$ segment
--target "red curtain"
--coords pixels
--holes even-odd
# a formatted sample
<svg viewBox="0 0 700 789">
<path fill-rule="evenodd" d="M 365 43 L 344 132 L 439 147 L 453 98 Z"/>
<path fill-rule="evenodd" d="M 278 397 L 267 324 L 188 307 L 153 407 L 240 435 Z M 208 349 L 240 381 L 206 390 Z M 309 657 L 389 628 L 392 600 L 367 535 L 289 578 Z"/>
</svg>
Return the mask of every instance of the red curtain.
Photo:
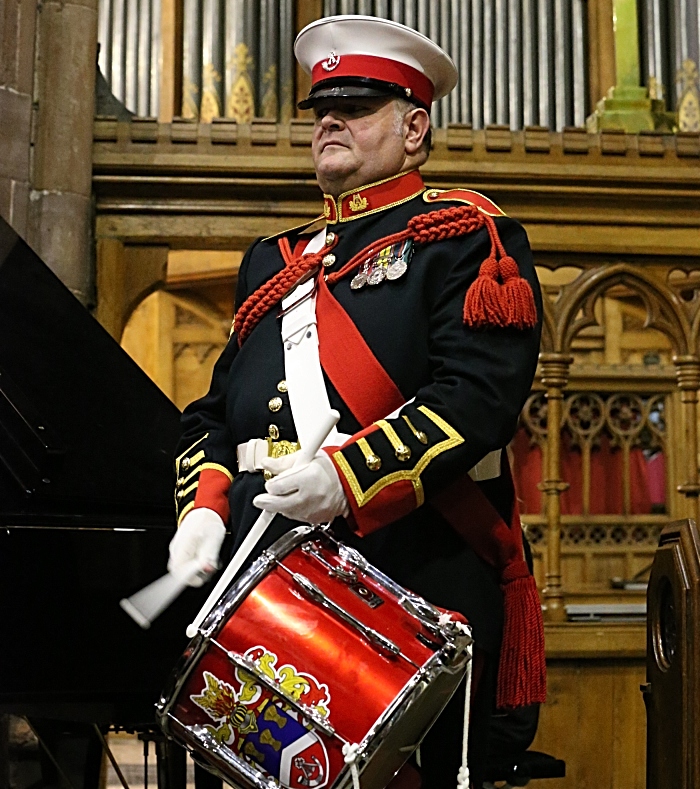
<svg viewBox="0 0 700 789">
<path fill-rule="evenodd" d="M 622 452 L 619 448 L 611 446 L 609 436 L 603 435 L 591 453 L 591 489 L 590 514 L 623 514 Z M 520 427 L 511 445 L 513 460 L 515 486 L 522 514 L 537 514 L 541 512 L 541 494 L 536 485 L 542 480 L 542 453 L 538 445 L 530 445 L 530 439 L 525 429 Z M 659 453 L 647 460 L 641 448 L 633 448 L 630 453 L 631 514 L 648 514 L 652 512 L 652 504 L 659 505 L 665 501 L 665 472 L 663 454 Z M 561 514 L 582 514 L 582 455 L 579 449 L 571 446 L 571 437 L 565 431 L 562 435 L 562 451 L 561 466 L 562 478 L 571 485 L 561 496 Z"/>
</svg>

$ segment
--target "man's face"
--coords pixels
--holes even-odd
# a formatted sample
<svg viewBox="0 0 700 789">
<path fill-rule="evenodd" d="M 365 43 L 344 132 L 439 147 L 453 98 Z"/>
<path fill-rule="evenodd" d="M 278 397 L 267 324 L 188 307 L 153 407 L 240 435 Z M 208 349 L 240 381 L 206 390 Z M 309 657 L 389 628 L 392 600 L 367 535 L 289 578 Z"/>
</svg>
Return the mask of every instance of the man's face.
<svg viewBox="0 0 700 789">
<path fill-rule="evenodd" d="M 336 196 L 348 190 L 393 176 L 402 171 L 406 160 L 405 140 L 401 131 L 397 129 L 397 116 L 394 100 L 385 98 L 354 97 L 325 99 L 318 101 L 314 108 L 315 124 L 312 142 L 312 155 L 319 184 L 324 192 Z"/>
</svg>

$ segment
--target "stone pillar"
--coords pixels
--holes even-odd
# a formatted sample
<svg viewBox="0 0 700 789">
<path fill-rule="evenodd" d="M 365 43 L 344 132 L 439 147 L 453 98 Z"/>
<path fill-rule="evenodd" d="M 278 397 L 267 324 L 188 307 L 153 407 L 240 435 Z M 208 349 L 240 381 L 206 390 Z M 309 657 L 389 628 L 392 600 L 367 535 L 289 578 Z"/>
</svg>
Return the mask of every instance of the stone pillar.
<svg viewBox="0 0 700 789">
<path fill-rule="evenodd" d="M 561 434 L 563 391 L 568 382 L 569 366 L 574 361 L 570 355 L 558 353 L 540 353 L 541 381 L 546 388 L 547 406 L 547 441 L 546 464 L 543 481 L 539 485 L 540 489 L 545 495 L 545 506 L 547 521 L 547 543 L 545 585 L 543 592 L 545 607 L 545 617 L 547 621 L 560 622 L 565 621 L 564 597 L 561 578 L 561 551 L 560 547 L 561 515 L 560 494 L 568 488 L 568 483 L 561 480 Z"/>
<path fill-rule="evenodd" d="M 97 33 L 97 0 L 48 0 L 38 5 L 36 30 L 35 101 L 36 109 L 28 240 L 37 252 L 81 301 L 87 303 L 92 291 L 92 221 L 91 198 L 92 150 Z"/>
<path fill-rule="evenodd" d="M 37 8 L 36 0 L 13 0 L 3 4 L 0 10 L 0 101 L 0 214 L 21 235 L 26 237 L 31 176 L 30 167 L 30 150 L 34 69 L 34 49 Z"/>
</svg>

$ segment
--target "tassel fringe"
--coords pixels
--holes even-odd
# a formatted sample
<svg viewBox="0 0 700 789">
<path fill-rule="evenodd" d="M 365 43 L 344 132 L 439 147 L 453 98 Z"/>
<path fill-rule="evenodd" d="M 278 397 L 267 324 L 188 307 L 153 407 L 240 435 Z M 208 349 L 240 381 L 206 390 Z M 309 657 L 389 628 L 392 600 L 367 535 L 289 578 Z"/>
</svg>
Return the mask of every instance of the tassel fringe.
<svg viewBox="0 0 700 789">
<path fill-rule="evenodd" d="M 482 263 L 477 277 L 468 290 L 465 298 L 463 317 L 464 323 L 473 328 L 498 327 L 514 327 L 520 329 L 534 328 L 537 324 L 537 312 L 532 289 L 529 282 L 520 276 L 517 264 L 511 257 L 506 256 L 497 261 L 492 255 Z"/>
<path fill-rule="evenodd" d="M 546 675 L 544 633 L 540 603 L 534 578 L 528 574 L 527 577 L 518 577 L 505 583 L 502 587 L 504 594 L 504 640 L 502 644 L 498 673 L 497 704 L 498 709 L 512 709 L 537 703 L 544 703 L 546 699 Z"/>
</svg>

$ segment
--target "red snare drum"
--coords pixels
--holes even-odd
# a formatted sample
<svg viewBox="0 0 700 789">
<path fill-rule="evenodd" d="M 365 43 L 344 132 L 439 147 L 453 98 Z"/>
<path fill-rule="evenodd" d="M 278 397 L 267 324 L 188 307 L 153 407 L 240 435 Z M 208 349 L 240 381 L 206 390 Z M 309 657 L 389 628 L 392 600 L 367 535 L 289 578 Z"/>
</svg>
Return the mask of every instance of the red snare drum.
<svg viewBox="0 0 700 789">
<path fill-rule="evenodd" d="M 197 760 L 232 785 L 249 789 L 270 789 L 281 785 L 290 789 L 338 789 L 352 785 L 351 767 L 343 753 L 354 753 L 363 789 L 382 789 L 414 751 L 470 667 L 471 638 L 459 615 L 450 617 L 388 579 L 354 550 L 333 540 L 324 528 L 303 526 L 291 531 L 267 550 L 223 596 L 188 647 L 158 707 L 160 723 L 167 734 L 188 748 Z"/>
</svg>

